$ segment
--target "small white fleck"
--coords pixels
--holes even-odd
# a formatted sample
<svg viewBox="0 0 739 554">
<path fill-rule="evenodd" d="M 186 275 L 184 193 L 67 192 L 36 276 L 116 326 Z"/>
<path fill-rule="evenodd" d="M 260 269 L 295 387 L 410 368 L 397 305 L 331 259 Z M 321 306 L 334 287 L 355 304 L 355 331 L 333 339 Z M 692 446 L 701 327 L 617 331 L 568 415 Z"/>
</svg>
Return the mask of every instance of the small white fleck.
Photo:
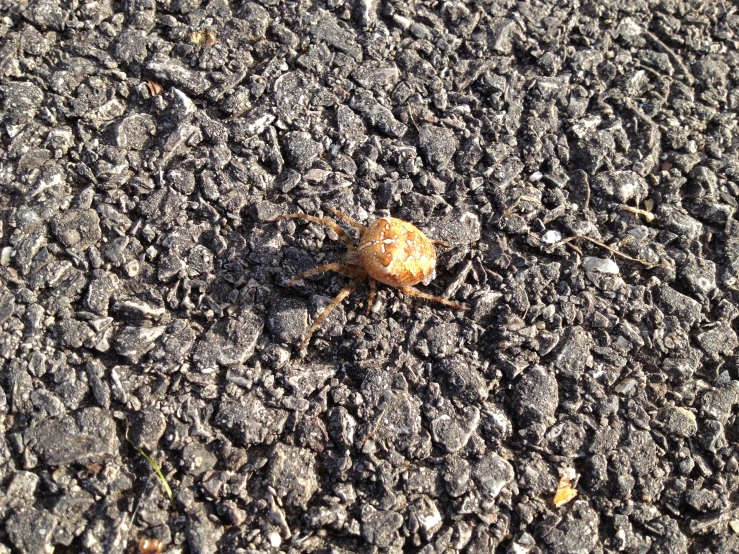
<svg viewBox="0 0 739 554">
<path fill-rule="evenodd" d="M 540 239 L 542 243 L 547 244 L 554 244 L 562 240 L 562 236 L 560 232 L 554 230 L 550 230 L 543 234 Z"/>
</svg>

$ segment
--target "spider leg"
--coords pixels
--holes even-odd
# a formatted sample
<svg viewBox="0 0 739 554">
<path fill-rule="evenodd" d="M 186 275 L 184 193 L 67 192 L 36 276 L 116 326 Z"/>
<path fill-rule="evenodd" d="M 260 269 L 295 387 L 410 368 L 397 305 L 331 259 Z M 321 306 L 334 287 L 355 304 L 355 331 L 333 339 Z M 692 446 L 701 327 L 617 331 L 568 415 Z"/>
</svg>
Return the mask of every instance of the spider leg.
<svg viewBox="0 0 739 554">
<path fill-rule="evenodd" d="M 305 349 L 313 333 L 327 317 L 333 309 L 341 303 L 347 296 L 353 292 L 360 283 L 364 280 L 364 276 L 360 276 L 352 281 L 350 284 L 343 288 L 325 309 L 321 313 L 316 319 L 310 328 L 299 349 L 301 351 Z"/>
<path fill-rule="evenodd" d="M 362 234 L 365 232 L 366 228 L 364 225 L 336 209 L 330 206 L 326 206 L 327 209 L 333 213 L 342 221 L 351 226 L 355 228 Z"/>
<path fill-rule="evenodd" d="M 425 293 L 418 290 L 410 286 L 406 286 L 398 289 L 411 296 L 422 298 L 433 301 L 452 307 L 456 309 L 465 310 L 469 310 L 469 308 L 463 305 L 455 303 L 441 297 L 436 296 Z"/>
<path fill-rule="evenodd" d="M 327 226 L 334 230 L 342 241 L 343 241 L 349 251 L 356 251 L 355 247 L 350 237 L 337 223 L 331 220 L 323 218 L 319 218 L 300 213 L 296 213 L 292 214 L 288 214 L 280 216 L 274 220 L 276 222 L 285 219 L 294 218 L 301 219 L 318 224 Z"/>
<path fill-rule="evenodd" d="M 370 290 L 367 305 L 365 317 L 369 317 L 370 311 L 372 307 L 373 303 L 375 299 L 377 287 L 375 279 L 370 278 L 369 281 Z"/>
<path fill-rule="evenodd" d="M 322 265 L 303 272 L 293 277 L 285 287 L 288 288 L 298 281 L 318 274 L 330 271 L 335 271 L 347 277 L 354 277 L 357 275 L 349 269 L 346 265 L 339 263 L 331 263 Z"/>
<path fill-rule="evenodd" d="M 450 247 L 450 244 L 446 242 L 438 240 L 432 239 L 429 240 L 433 243 L 433 244 L 445 247 Z"/>
</svg>

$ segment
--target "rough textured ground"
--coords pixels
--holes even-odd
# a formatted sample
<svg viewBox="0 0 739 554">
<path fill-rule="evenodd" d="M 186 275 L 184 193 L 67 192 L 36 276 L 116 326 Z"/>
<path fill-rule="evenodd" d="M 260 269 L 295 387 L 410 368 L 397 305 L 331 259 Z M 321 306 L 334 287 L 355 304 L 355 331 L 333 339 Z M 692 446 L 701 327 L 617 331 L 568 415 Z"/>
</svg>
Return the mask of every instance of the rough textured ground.
<svg viewBox="0 0 739 554">
<path fill-rule="evenodd" d="M 530 1 L 260 0 L 0 0 L 0 552 L 134 553 L 139 537 L 161 540 L 169 553 L 259 552 L 588 553 L 670 554 L 739 552 L 739 347 L 739 138 L 739 11 L 727 0 Z M 348 281 L 332 273 L 284 288 L 291 275 L 342 257 L 345 248 L 330 229 L 296 220 L 271 223 L 277 215 L 298 211 L 319 216 L 334 206 L 364 222 L 391 213 L 452 244 L 441 250 L 436 279 L 424 290 L 470 306 L 468 313 L 414 300 L 384 286 L 366 318 L 367 288 L 362 287 L 317 331 L 304 357 L 296 349 L 314 317 Z M 148 461 L 125 439 L 128 420 L 130 440 L 158 460 L 174 494 L 174 509 Z M 578 497 L 555 507 L 555 490 L 570 483 Z"/>
</svg>

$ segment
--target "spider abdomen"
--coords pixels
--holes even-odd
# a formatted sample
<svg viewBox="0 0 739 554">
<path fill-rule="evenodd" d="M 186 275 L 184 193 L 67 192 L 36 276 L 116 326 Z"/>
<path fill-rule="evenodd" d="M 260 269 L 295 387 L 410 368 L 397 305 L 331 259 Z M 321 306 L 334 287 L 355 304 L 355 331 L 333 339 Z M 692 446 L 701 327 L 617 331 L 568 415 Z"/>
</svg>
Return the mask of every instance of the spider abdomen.
<svg viewBox="0 0 739 554">
<path fill-rule="evenodd" d="M 388 217 L 376 220 L 367 227 L 360 240 L 358 251 L 363 266 L 370 278 L 394 287 L 413 285 L 423 281 L 434 272 L 436 260 L 436 252 L 431 240 L 421 231 L 413 225 L 400 219 Z"/>
</svg>

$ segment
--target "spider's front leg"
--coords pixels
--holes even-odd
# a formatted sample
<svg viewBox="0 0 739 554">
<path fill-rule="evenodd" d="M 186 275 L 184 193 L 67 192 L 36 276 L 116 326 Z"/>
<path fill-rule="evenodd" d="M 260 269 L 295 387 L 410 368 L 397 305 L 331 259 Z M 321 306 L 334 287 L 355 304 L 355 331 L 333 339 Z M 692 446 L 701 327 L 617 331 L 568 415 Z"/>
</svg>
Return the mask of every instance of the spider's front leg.
<svg viewBox="0 0 739 554">
<path fill-rule="evenodd" d="M 356 274 L 349 268 L 345 265 L 341 263 L 329 263 L 303 272 L 295 276 L 287 283 L 286 288 L 288 288 L 296 282 L 318 274 L 330 271 L 335 271 L 347 277 L 356 277 Z"/>
<path fill-rule="evenodd" d="M 349 251 L 355 251 L 356 249 L 350 237 L 337 223 L 331 220 L 323 218 L 319 218 L 300 213 L 296 213 L 292 214 L 287 214 L 280 216 L 273 221 L 278 222 L 281 220 L 293 218 L 296 219 L 300 219 L 326 226 L 334 230 L 342 241 L 343 241 Z"/>
</svg>

